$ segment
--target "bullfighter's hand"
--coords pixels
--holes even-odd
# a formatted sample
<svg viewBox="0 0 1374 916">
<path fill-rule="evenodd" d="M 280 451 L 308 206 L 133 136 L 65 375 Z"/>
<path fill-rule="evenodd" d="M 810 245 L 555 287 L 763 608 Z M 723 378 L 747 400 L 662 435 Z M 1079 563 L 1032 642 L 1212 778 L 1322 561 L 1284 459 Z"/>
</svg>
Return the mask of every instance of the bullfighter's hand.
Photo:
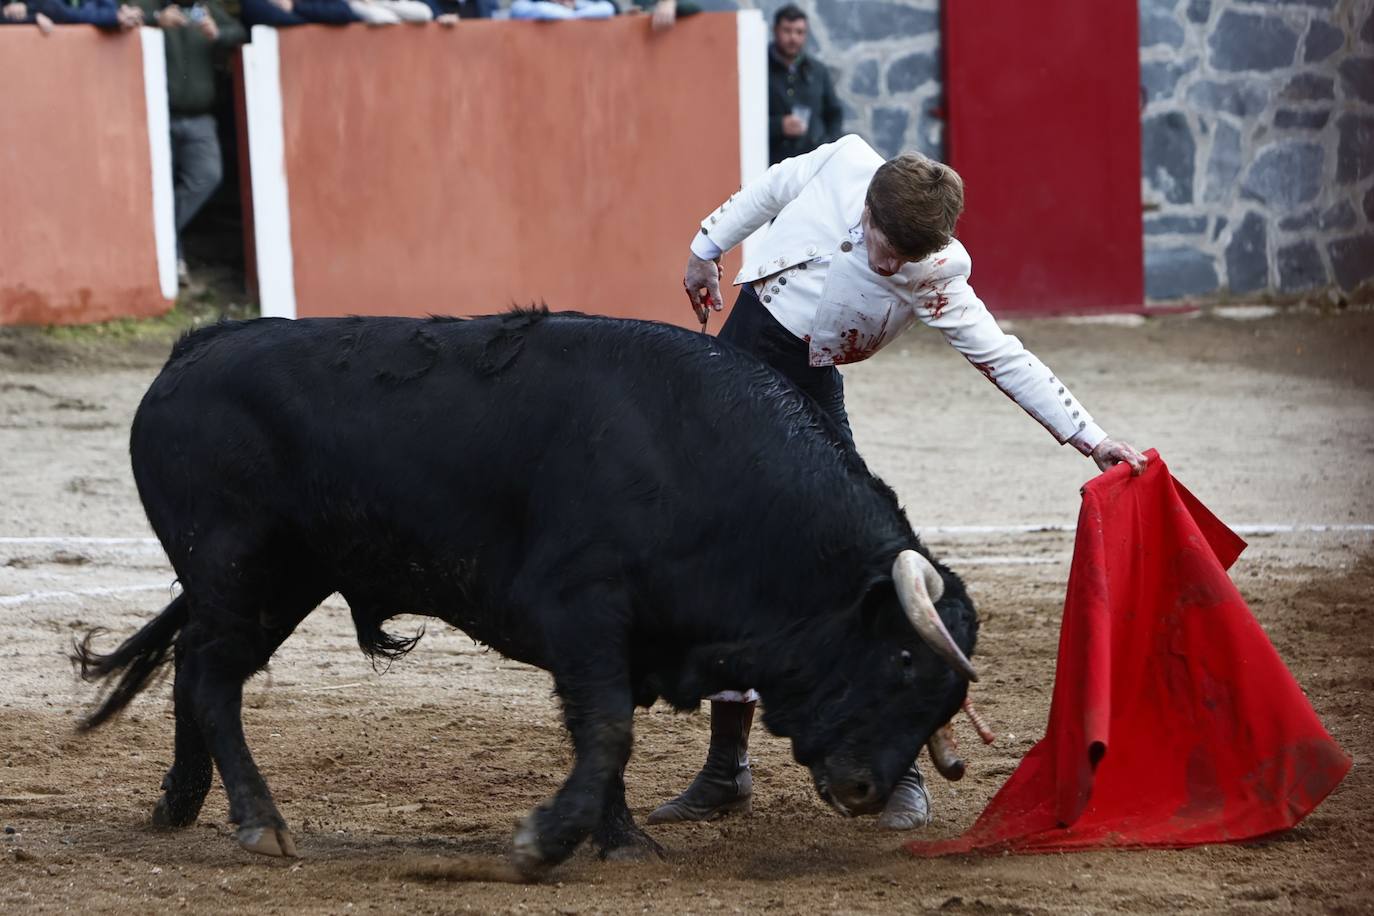
<svg viewBox="0 0 1374 916">
<path fill-rule="evenodd" d="M 1105 471 L 1112 466 L 1124 462 L 1130 465 L 1133 476 L 1139 476 L 1146 468 L 1147 458 L 1128 443 L 1108 437 L 1098 444 L 1091 453 L 1091 457 L 1100 469 Z"/>
<path fill-rule="evenodd" d="M 684 287 L 699 321 L 706 323 L 708 307 L 717 311 L 724 307 L 719 285 L 721 274 L 719 259 L 711 261 L 703 259 L 692 253 L 689 257 L 684 276 Z"/>
<path fill-rule="evenodd" d="M 286 12 L 293 12 L 293 0 L 270 0 L 274 5 Z"/>
<path fill-rule="evenodd" d="M 157 24 L 163 29 L 183 27 L 189 20 L 178 4 L 171 4 L 160 11 L 156 17 Z"/>
<path fill-rule="evenodd" d="M 45 14 L 40 12 L 35 14 L 35 23 L 40 31 L 44 36 L 49 35 L 53 32 L 55 25 L 53 21 Z"/>
<path fill-rule="evenodd" d="M 444 13 L 435 18 L 435 22 L 442 26 L 451 27 L 456 26 L 459 22 L 460 17 L 454 13 Z"/>
<path fill-rule="evenodd" d="M 16 21 L 21 21 L 27 16 L 27 8 L 25 4 L 21 2 L 6 3 L 3 7 L 3 18 L 7 20 Z"/>
</svg>

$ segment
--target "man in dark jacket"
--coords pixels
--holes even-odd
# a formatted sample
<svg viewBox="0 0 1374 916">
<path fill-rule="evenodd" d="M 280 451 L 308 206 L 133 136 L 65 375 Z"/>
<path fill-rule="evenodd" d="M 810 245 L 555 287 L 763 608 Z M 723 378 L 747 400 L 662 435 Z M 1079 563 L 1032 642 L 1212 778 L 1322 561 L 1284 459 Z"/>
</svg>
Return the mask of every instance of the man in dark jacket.
<svg viewBox="0 0 1374 916">
<path fill-rule="evenodd" d="M 779 9 L 774 18 L 774 40 L 769 47 L 769 120 L 770 164 L 810 152 L 821 145 L 838 139 L 842 132 L 843 112 L 827 69 L 821 62 L 803 52 L 808 33 L 808 21 L 805 13 L 793 3 Z"/>
<path fill-rule="evenodd" d="M 181 231 L 208 200 L 222 179 L 222 159 L 213 112 L 216 92 L 214 52 L 243 44 L 246 30 L 214 0 L 181 3 L 176 0 L 137 0 L 148 25 L 162 28 L 164 35 L 174 180 L 175 220 L 178 242 L 178 271 L 183 283 L 186 278 L 185 264 L 180 255 Z"/>
</svg>

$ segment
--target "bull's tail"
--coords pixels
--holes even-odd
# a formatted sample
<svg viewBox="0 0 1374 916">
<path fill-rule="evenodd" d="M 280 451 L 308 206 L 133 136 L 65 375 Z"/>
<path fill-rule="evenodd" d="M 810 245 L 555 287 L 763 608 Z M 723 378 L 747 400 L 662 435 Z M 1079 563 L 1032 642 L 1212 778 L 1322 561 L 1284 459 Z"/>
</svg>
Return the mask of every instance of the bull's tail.
<svg viewBox="0 0 1374 916">
<path fill-rule="evenodd" d="M 117 715 L 146 687 L 166 662 L 176 636 L 186 622 L 188 614 L 186 594 L 182 593 L 172 600 L 162 612 L 111 653 L 103 655 L 94 652 L 91 645 L 93 640 L 103 632 L 101 628 L 94 629 L 74 645 L 73 662 L 79 667 L 81 676 L 86 681 L 103 681 L 118 674 L 118 680 L 105 691 L 97 709 L 85 718 L 78 727 L 81 732 L 90 731 Z"/>
</svg>

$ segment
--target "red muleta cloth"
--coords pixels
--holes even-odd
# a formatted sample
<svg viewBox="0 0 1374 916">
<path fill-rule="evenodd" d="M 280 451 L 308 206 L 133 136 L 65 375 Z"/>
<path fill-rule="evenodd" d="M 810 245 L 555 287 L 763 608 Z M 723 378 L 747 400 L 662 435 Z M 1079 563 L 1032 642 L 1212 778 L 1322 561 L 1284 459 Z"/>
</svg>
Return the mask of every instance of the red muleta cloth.
<svg viewBox="0 0 1374 916">
<path fill-rule="evenodd" d="M 1046 733 L 964 836 L 949 840 L 910 842 L 905 848 L 917 857 L 983 851 L 1042 852 L 1095 847 L 1178 847 L 1249 839 L 1293 827 L 1339 784 L 1352 762 L 1325 729 L 1226 573 L 1246 545 L 1171 476 L 1153 449 L 1146 473 L 1134 479 L 1121 464 L 1085 485 L 1063 617 L 1054 692 Z"/>
</svg>

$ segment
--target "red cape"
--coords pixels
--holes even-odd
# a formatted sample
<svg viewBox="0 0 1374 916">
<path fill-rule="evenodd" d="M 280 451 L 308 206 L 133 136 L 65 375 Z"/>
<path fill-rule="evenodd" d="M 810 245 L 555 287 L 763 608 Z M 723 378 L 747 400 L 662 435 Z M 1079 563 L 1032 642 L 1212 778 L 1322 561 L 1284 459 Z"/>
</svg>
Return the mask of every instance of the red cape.
<svg viewBox="0 0 1374 916">
<path fill-rule="evenodd" d="M 1063 617 L 1055 686 L 1046 732 L 965 835 L 948 841 L 915 841 L 905 847 L 918 857 L 977 851 L 1037 852 L 1108 846 L 1176 847 L 1250 839 L 1292 827 L 1315 808 L 1343 778 L 1352 762 L 1326 731 L 1226 573 L 1246 545 L 1170 475 L 1163 461 L 1151 450 L 1149 468 L 1137 479 L 1121 464 L 1085 485 Z"/>
</svg>

